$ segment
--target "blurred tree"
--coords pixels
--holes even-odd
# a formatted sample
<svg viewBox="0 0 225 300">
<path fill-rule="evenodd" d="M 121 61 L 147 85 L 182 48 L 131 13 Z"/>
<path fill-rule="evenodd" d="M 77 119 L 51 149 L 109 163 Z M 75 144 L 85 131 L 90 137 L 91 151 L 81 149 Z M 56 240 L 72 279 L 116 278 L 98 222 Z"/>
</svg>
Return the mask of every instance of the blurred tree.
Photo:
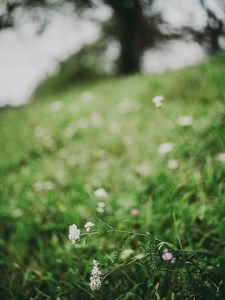
<svg viewBox="0 0 225 300">
<path fill-rule="evenodd" d="M 132 73 L 138 71 L 140 67 L 140 60 L 144 46 L 142 35 L 144 31 L 145 21 L 144 16 L 142 10 L 143 9 L 141 1 L 137 0 L 128 0 L 122 1 L 108 0 L 106 1 L 113 9 L 116 23 L 118 27 L 118 39 L 120 43 L 121 49 L 120 57 L 119 62 L 119 69 L 120 73 Z M 150 4 L 151 6 L 152 2 L 151 0 Z"/>
<path fill-rule="evenodd" d="M 103 4 L 109 5 L 113 12 L 111 27 L 114 37 L 119 41 L 120 49 L 120 55 L 118 61 L 118 72 L 121 74 L 130 74 L 139 71 L 143 52 L 145 48 L 151 46 L 163 35 L 159 29 L 159 24 L 161 21 L 159 15 L 153 15 L 150 13 L 154 2 L 158 0 L 79 0 L 67 0 L 63 1 L 41 0 L 3 0 L 4 12 L 0 17 L 0 28 L 11 26 L 13 26 L 13 14 L 16 8 L 20 7 L 27 8 L 43 7 L 48 8 L 56 7 L 66 3 L 66 2 L 72 4 L 75 9 L 74 12 L 79 15 L 83 11 L 88 8 L 93 8 Z"/>
<path fill-rule="evenodd" d="M 207 22 L 203 32 L 203 34 L 199 35 L 200 41 L 201 42 L 205 42 L 207 49 L 210 54 L 213 54 L 217 52 L 222 49 L 221 48 L 219 42 L 219 38 L 225 34 L 225 26 L 224 19 L 220 18 L 216 12 L 208 6 L 205 0 L 200 0 L 200 2 L 207 15 Z M 225 1 L 223 0 L 222 0 L 217 1 L 217 2 L 222 11 L 225 13 Z"/>
<path fill-rule="evenodd" d="M 104 2 L 107 3 L 113 8 L 113 16 L 103 27 L 103 34 L 106 37 L 112 36 L 119 42 L 120 48 L 120 55 L 118 61 L 118 70 L 120 74 L 128 74 L 136 72 L 140 69 L 142 55 L 145 49 L 153 47 L 156 43 L 168 37 L 161 30 L 160 26 L 163 22 L 159 13 L 153 13 L 152 7 L 154 2 L 158 1 L 150 0 L 146 1 L 138 0 L 125 0 L 121 1 L 107 0 Z"/>
<path fill-rule="evenodd" d="M 11 27 L 13 26 L 13 19 L 12 15 L 14 11 L 17 6 L 17 4 L 13 2 L 5 1 L 3 0 L 2 4 L 1 2 L 0 5 L 0 29 Z"/>
<path fill-rule="evenodd" d="M 183 34 L 191 35 L 191 37 L 205 48 L 208 54 L 214 54 L 222 49 L 219 41 L 221 37 L 225 37 L 225 0 L 215 0 L 213 3 L 205 0 L 199 0 L 201 6 L 203 10 L 206 14 L 206 21 L 205 26 L 201 29 L 197 29 L 191 26 L 187 26 L 180 29 Z M 211 4 L 215 4 L 213 6 L 209 6 L 210 2 Z"/>
<path fill-rule="evenodd" d="M 159 13 L 154 13 L 153 5 L 158 0 L 63 0 L 1 0 L 0 5 L 0 29 L 6 27 L 13 26 L 14 17 L 14 13 L 17 8 L 34 8 L 38 7 L 51 8 L 60 7 L 69 2 L 73 8 L 72 13 L 79 15 L 88 8 L 94 8 L 106 4 L 112 9 L 113 13 L 111 20 L 103 25 L 103 35 L 113 36 L 119 43 L 120 47 L 120 52 L 117 71 L 121 74 L 130 74 L 140 70 L 141 60 L 142 55 L 145 49 L 152 47 L 158 42 L 170 38 L 183 38 L 185 34 L 189 33 L 197 41 L 206 47 L 210 53 L 214 53 L 220 49 L 219 42 L 219 38 L 224 32 L 224 20 L 218 17 L 214 10 L 208 7 L 205 0 L 199 0 L 203 9 L 206 11 L 207 19 L 206 27 L 199 31 L 190 26 L 181 29 L 177 31 L 163 30 L 163 21 Z M 214 0 L 220 4 L 222 10 L 225 11 L 224 4 L 225 0 Z"/>
</svg>

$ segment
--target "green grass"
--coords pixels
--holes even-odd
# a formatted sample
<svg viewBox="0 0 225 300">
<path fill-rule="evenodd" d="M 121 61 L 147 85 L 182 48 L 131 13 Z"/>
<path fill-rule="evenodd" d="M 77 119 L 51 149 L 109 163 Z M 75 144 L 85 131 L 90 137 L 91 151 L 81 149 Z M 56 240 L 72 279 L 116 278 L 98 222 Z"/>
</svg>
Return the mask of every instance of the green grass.
<svg viewBox="0 0 225 300">
<path fill-rule="evenodd" d="M 91 84 L 82 84 L 49 94 L 40 94 L 29 105 L 19 108 L 5 108 L 0 111 L 0 143 L 1 147 L 0 164 L 0 299 L 144 299 L 225 299 L 225 249 L 225 185 L 225 163 L 217 160 L 217 154 L 225 151 L 225 91 L 224 87 L 225 69 L 225 54 L 220 54 L 197 66 L 159 76 L 145 75 L 114 79 L 107 79 Z M 160 260 L 160 253 L 156 254 L 160 267 L 152 268 L 152 264 L 135 264 L 114 272 L 104 281 L 101 289 L 94 293 L 88 286 L 93 257 L 99 261 L 102 267 L 111 260 L 115 249 L 121 241 L 121 237 L 107 233 L 91 238 L 87 245 L 83 242 L 72 245 L 68 239 L 68 225 L 76 223 L 81 229 L 87 220 L 99 223 L 97 217 L 120 230 L 149 232 L 156 238 L 177 245 L 177 262 L 172 266 Z M 97 199 L 93 191 L 102 186 L 108 193 L 105 214 L 96 213 Z M 207 253 L 196 260 L 201 268 L 188 268 L 180 250 Z M 194 121 L 191 127 L 182 127 L 177 124 L 177 118 L 183 115 L 191 115 Z M 165 155 L 158 155 L 159 144 L 169 142 L 174 144 L 174 150 Z M 152 98 L 160 93 L 167 99 L 158 110 L 152 103 Z M 140 241 L 134 238 L 124 246 L 138 253 Z M 87 103 L 80 97 L 87 89 L 93 93 L 94 99 Z M 172 170 L 167 167 L 168 159 L 177 159 L 178 169 Z M 53 111 L 51 104 L 61 100 L 64 106 L 57 112 Z M 139 209 L 140 215 L 132 218 L 130 211 L 133 207 Z M 39 190 L 38 182 L 50 182 L 46 188 Z M 126 110 L 125 98 L 131 99 L 130 109 Z M 201 264 L 200 259 L 204 260 L 205 273 Z M 153 247 L 154 241 L 149 240 L 149 247 Z"/>
</svg>

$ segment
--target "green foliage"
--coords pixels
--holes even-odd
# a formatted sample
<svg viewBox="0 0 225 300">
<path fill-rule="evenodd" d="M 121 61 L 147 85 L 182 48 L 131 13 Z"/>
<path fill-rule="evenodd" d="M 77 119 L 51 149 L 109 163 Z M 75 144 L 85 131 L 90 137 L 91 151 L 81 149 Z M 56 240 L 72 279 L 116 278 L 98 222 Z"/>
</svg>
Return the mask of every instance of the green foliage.
<svg viewBox="0 0 225 300">
<path fill-rule="evenodd" d="M 54 93 L 66 88 L 77 85 L 83 82 L 87 82 L 92 83 L 104 77 L 111 74 L 105 70 L 103 65 L 107 63 L 103 58 L 105 53 L 107 43 L 100 39 L 95 42 L 91 44 L 84 45 L 78 52 L 72 55 L 67 59 L 60 64 L 58 70 L 42 82 L 41 83 L 36 91 L 36 95 L 49 94 Z"/>
<path fill-rule="evenodd" d="M 225 299 L 224 218 L 225 201 L 224 192 L 225 163 L 216 159 L 218 154 L 225 152 L 224 125 L 225 102 L 224 81 L 225 74 L 223 64 L 225 56 L 221 54 L 200 65 L 158 76 L 140 75 L 124 78 L 112 78 L 93 83 L 80 84 L 57 91 L 56 86 L 51 94 L 43 94 L 29 105 L 19 108 L 5 108 L 0 111 L 0 142 L 1 146 L 0 167 L 0 268 L 0 299 L 7 299 L 179 299 Z M 75 223 L 82 229 L 86 221 L 91 221 L 101 228 L 101 234 L 72 245 L 68 239 L 68 226 Z M 106 277 L 100 290 L 93 293 L 88 286 L 93 259 L 99 260 L 103 272 L 107 272 L 107 266 L 111 264 L 109 271 L 115 270 Z M 93 192 L 101 186 L 107 191 L 105 213 L 96 213 L 97 204 L 100 200 Z M 169 154 L 158 155 L 158 145 L 167 142 L 174 143 L 175 147 Z M 177 119 L 182 115 L 190 115 L 194 119 L 192 126 L 182 127 L 177 124 Z M 165 247 L 174 253 L 177 262 L 173 263 L 163 261 L 162 254 Z M 165 100 L 161 108 L 153 107 L 152 97 L 163 93 Z M 167 164 L 169 159 L 176 159 L 179 166 L 175 169 L 168 169 Z M 124 261 L 120 256 L 126 248 L 135 251 Z M 148 256 L 129 264 L 137 255 L 144 252 Z M 107 232 L 113 228 L 130 233 L 119 234 Z M 133 207 L 139 209 L 139 215 L 132 216 L 130 212 Z M 134 232 L 143 232 L 148 237 L 134 236 Z M 116 267 L 126 262 L 123 268 Z"/>
</svg>

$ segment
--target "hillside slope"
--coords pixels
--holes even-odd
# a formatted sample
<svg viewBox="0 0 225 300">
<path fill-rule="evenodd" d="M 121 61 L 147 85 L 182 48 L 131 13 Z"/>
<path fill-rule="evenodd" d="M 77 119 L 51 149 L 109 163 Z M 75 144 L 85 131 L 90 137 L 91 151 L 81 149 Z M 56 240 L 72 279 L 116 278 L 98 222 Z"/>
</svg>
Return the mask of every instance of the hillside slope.
<svg viewBox="0 0 225 300">
<path fill-rule="evenodd" d="M 20 108 L 8 108 L 0 110 L 0 175 L 1 179 L 0 190 L 0 262 L 2 271 L 0 275 L 0 299 L 155 299 L 156 292 L 160 299 L 224 299 L 225 292 L 224 272 L 224 261 L 225 207 L 225 157 L 219 153 L 225 153 L 225 91 L 224 87 L 225 69 L 225 54 L 221 54 L 200 65 L 158 76 L 137 75 L 133 77 L 103 80 L 91 85 L 83 84 L 49 95 L 41 95 L 28 105 Z M 212 274 L 192 270 L 192 275 L 173 270 L 172 275 L 165 270 L 171 266 L 164 266 L 164 271 L 143 271 L 141 266 L 135 265 L 122 272 L 115 272 L 104 282 L 101 290 L 95 294 L 89 289 L 88 280 L 93 258 L 97 258 L 103 263 L 110 260 L 118 239 L 108 235 L 92 240 L 89 247 L 83 243 L 73 246 L 68 240 L 68 226 L 73 223 L 83 225 L 89 220 L 100 223 L 99 218 L 117 228 L 151 232 L 155 237 L 173 244 L 180 250 L 209 252 L 219 271 Z M 107 192 L 105 212 L 95 212 L 99 199 L 93 192 L 102 186 Z M 160 108 L 153 106 L 152 97 L 164 94 L 165 100 Z M 188 126 L 181 126 L 182 120 L 181 116 L 190 116 L 194 122 Z M 131 241 L 124 246 L 138 252 L 138 243 Z M 130 214 L 132 208 L 138 209 L 137 217 Z M 159 281 L 161 287 L 156 291 L 155 286 Z"/>
</svg>

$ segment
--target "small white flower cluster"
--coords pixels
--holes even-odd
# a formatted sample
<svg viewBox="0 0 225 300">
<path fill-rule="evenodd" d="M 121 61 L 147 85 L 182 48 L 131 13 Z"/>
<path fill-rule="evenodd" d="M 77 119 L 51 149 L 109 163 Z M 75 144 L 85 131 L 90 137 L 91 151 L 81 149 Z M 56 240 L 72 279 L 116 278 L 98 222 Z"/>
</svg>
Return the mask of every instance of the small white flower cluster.
<svg viewBox="0 0 225 300">
<path fill-rule="evenodd" d="M 221 162 L 225 162 L 225 153 L 219 153 L 216 158 L 217 160 Z"/>
<path fill-rule="evenodd" d="M 99 189 L 95 190 L 94 195 L 95 193 L 95 196 L 99 198 L 103 198 L 107 197 L 108 194 L 107 193 L 104 188 L 97 188 Z"/>
<path fill-rule="evenodd" d="M 118 133 L 121 129 L 121 124 L 119 122 L 115 121 L 111 123 L 109 127 L 110 132 L 114 134 Z"/>
<path fill-rule="evenodd" d="M 124 114 L 126 114 L 133 111 L 138 111 L 140 108 L 140 104 L 135 100 L 130 99 L 126 98 L 125 99 L 124 98 L 120 104 L 119 104 L 117 109 L 119 113 Z"/>
<path fill-rule="evenodd" d="M 83 103 L 87 103 L 91 102 L 94 98 L 94 95 L 92 91 L 86 91 L 82 93 L 81 96 L 81 100 Z"/>
<path fill-rule="evenodd" d="M 108 195 L 108 194 L 104 188 L 98 188 L 94 193 L 96 197 L 101 198 L 103 201 Z M 97 204 L 96 211 L 100 213 L 104 213 L 105 209 L 105 202 L 101 201 L 100 200 Z"/>
<path fill-rule="evenodd" d="M 77 225 L 73 224 L 69 226 L 69 236 L 68 234 L 69 239 L 73 244 L 80 239 L 80 229 L 78 229 Z M 86 230 L 86 232 L 89 232 L 94 225 L 95 224 L 89 221 L 84 225 L 84 227 Z"/>
<path fill-rule="evenodd" d="M 138 174 L 139 175 L 145 177 L 145 176 L 149 176 L 151 172 L 151 169 L 149 165 L 147 164 L 142 163 L 142 164 L 137 165 L 135 169 Z"/>
<path fill-rule="evenodd" d="M 167 167 L 172 170 L 176 169 L 178 167 L 178 163 L 176 159 L 170 159 L 168 162 Z"/>
<path fill-rule="evenodd" d="M 75 224 L 71 225 L 69 227 L 69 236 L 68 236 L 71 241 L 73 244 L 78 240 L 80 239 L 80 231 Z"/>
<path fill-rule="evenodd" d="M 92 112 L 90 116 L 90 122 L 93 127 L 97 128 L 101 126 L 102 124 L 102 116 L 97 112 Z"/>
<path fill-rule="evenodd" d="M 188 126 L 192 125 L 193 121 L 193 118 L 190 116 L 182 116 L 178 118 L 178 121 L 177 121 L 180 126 Z"/>
<path fill-rule="evenodd" d="M 96 211 L 99 213 L 104 213 L 105 209 L 105 202 L 101 201 L 100 200 L 97 204 Z"/>
<path fill-rule="evenodd" d="M 50 109 L 52 112 L 57 112 L 63 109 L 64 105 L 65 104 L 61 101 L 56 101 L 52 103 L 51 102 Z"/>
<path fill-rule="evenodd" d="M 159 96 L 155 96 L 152 100 L 152 101 L 156 107 L 161 107 L 162 105 L 162 103 L 164 100 L 165 99 L 163 95 L 157 95 Z"/>
<path fill-rule="evenodd" d="M 170 143 L 164 143 L 160 145 L 159 144 L 158 153 L 161 154 L 166 154 L 172 151 L 174 147 L 174 144 Z"/>
<path fill-rule="evenodd" d="M 95 260 L 93 260 L 93 267 L 91 272 L 90 281 L 90 288 L 94 291 L 100 288 L 102 283 L 101 274 L 102 274 L 100 270 L 99 269 L 99 263 Z M 73 224 L 69 226 L 69 239 L 73 244 L 80 239 L 80 229 L 78 229 L 77 225 Z M 95 224 L 90 221 L 88 221 L 84 226 L 84 227 L 86 230 L 86 232 L 89 232 L 94 225 Z"/>
<path fill-rule="evenodd" d="M 47 190 L 49 191 L 54 189 L 55 187 L 54 183 L 50 181 L 38 181 L 34 183 L 33 186 L 34 190 L 37 191 L 42 191 Z"/>
<path fill-rule="evenodd" d="M 99 263 L 95 260 L 93 260 L 93 267 L 91 273 L 90 282 L 90 286 L 91 290 L 95 291 L 96 290 L 100 288 L 101 286 L 102 281 L 101 278 L 101 271 L 99 269 Z"/>
<path fill-rule="evenodd" d="M 163 155 L 164 155 L 170 152 L 174 149 L 174 144 L 170 143 L 164 143 L 158 146 L 158 154 Z M 177 121 L 178 125 L 179 125 L 184 127 L 191 126 L 193 122 L 193 118 L 191 116 L 185 115 L 184 116 L 180 116 Z M 156 107 L 161 107 L 163 102 L 165 99 L 166 98 L 162 95 L 158 95 L 153 98 L 152 101 Z M 167 167 L 172 170 L 176 169 L 178 167 L 178 163 L 176 159 L 170 159 L 168 162 Z"/>
<path fill-rule="evenodd" d="M 120 257 L 122 260 L 126 260 L 130 255 L 134 253 L 134 250 L 132 249 L 124 249 L 121 253 Z"/>
<path fill-rule="evenodd" d="M 94 225 L 94 223 L 93 223 L 89 221 L 90 222 L 87 222 L 84 226 L 87 232 L 89 232 Z"/>
</svg>

